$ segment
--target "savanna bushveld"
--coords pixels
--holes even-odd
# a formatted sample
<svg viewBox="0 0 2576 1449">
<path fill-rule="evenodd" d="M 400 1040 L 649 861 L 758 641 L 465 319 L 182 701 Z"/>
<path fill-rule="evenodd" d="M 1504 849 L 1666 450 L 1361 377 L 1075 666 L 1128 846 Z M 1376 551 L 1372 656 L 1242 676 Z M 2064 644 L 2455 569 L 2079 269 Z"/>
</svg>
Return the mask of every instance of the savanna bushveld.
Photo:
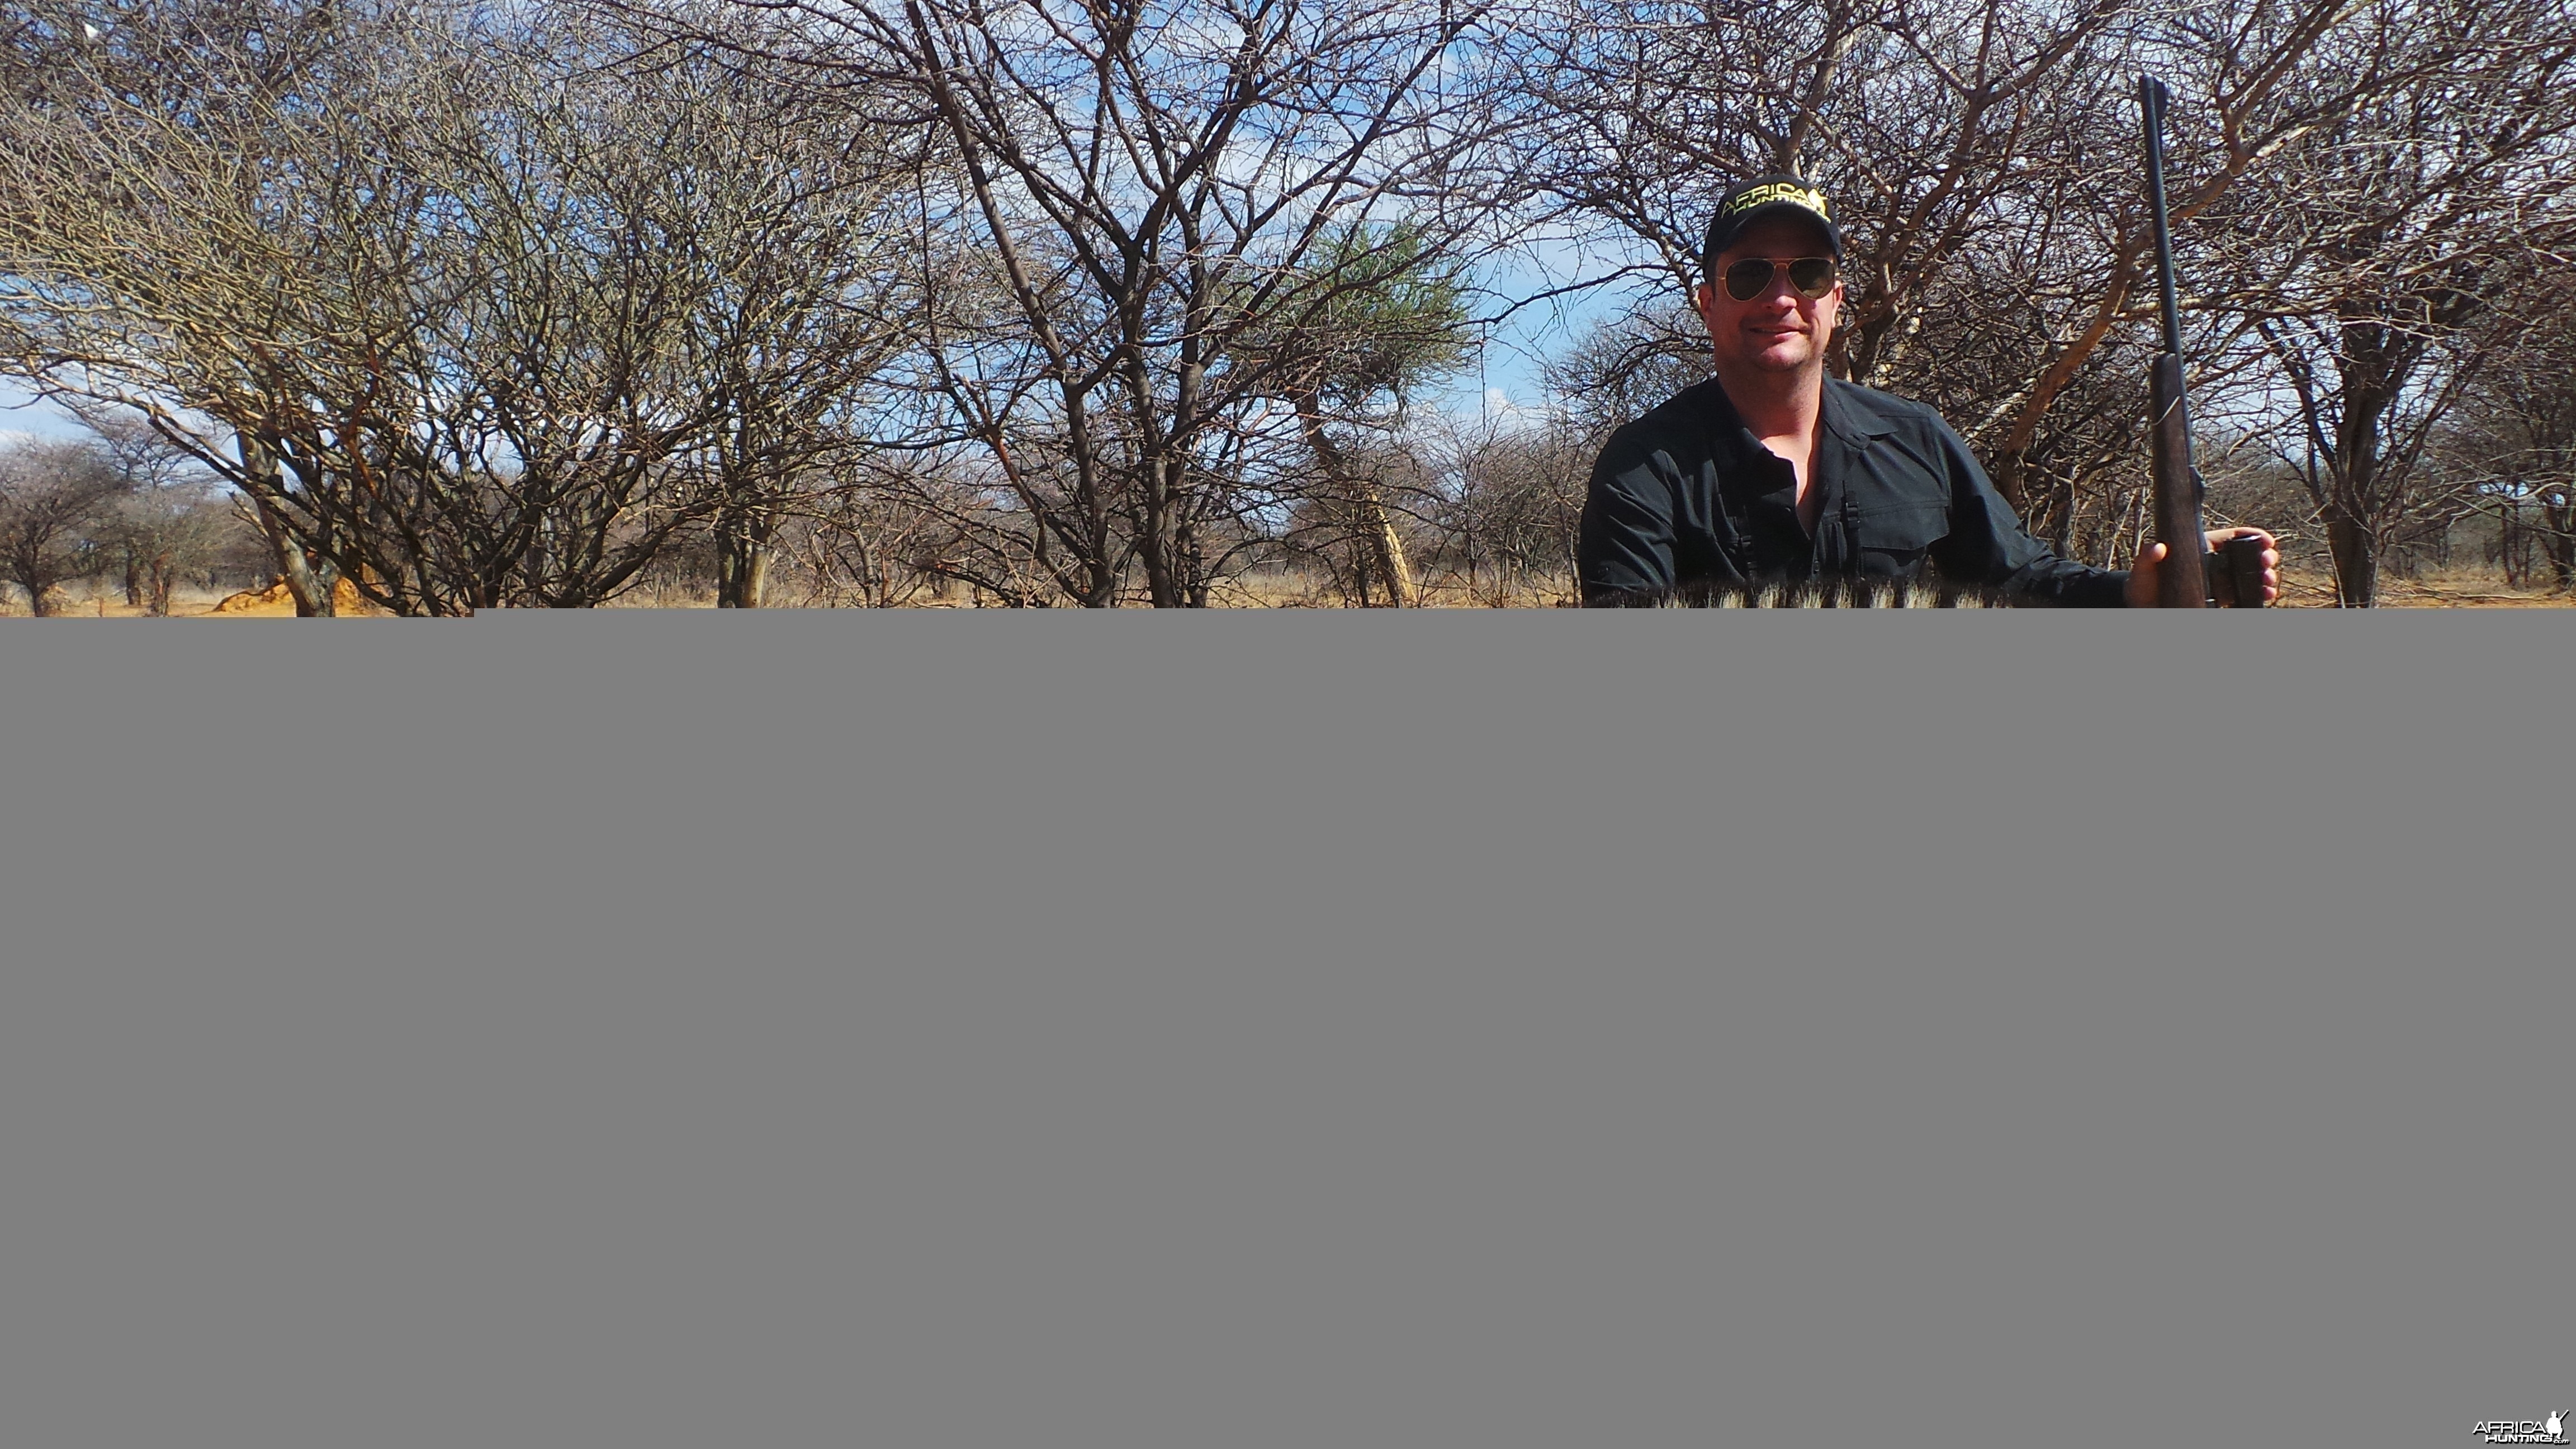
<svg viewBox="0 0 2576 1449">
<path fill-rule="evenodd" d="M 601 0 L 518 6 L 387 0 L 32 0 L 0 28 L 0 383 L 66 421 L 0 437 L 0 598 L 13 613 L 456 615 L 493 607 L 1552 605 L 1571 600 L 1576 524 L 1604 437 L 1710 369 L 1689 298 L 1712 202 L 1747 177 L 1795 172 L 1831 193 L 1847 247 L 1831 374 L 1937 407 L 2032 533 L 2071 559 L 2125 568 L 2150 536 L 2147 358 L 2160 347 L 2133 91 L 2145 71 L 2173 87 L 2166 139 L 2181 326 L 2210 519 L 2279 535 L 2285 604 L 2556 603 L 2576 590 L 2576 0 L 2497 8 L 2455 0 L 1829 0 L 1694 7 L 1623 0 L 1153 3 Z"/>
</svg>

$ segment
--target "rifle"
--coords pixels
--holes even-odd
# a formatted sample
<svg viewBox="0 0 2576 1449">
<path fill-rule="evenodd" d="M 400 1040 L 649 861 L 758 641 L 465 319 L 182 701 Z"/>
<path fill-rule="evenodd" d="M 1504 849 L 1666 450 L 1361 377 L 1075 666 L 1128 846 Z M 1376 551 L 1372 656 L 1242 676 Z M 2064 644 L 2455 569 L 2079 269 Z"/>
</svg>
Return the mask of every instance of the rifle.
<svg viewBox="0 0 2576 1449">
<path fill-rule="evenodd" d="M 2235 607 L 2262 607 L 2262 539 L 2232 539 L 2218 552 L 2207 551 L 2201 516 L 2205 485 L 2193 464 L 2181 352 L 2180 320 L 2164 181 L 2163 116 L 2170 93 L 2153 76 L 2141 76 L 2140 101 L 2145 137 L 2147 178 L 2161 306 L 2163 350 L 2153 359 L 2150 382 L 2152 474 L 2157 538 L 2168 550 L 2158 570 L 2160 607 L 2197 608 L 2223 604 Z"/>
</svg>

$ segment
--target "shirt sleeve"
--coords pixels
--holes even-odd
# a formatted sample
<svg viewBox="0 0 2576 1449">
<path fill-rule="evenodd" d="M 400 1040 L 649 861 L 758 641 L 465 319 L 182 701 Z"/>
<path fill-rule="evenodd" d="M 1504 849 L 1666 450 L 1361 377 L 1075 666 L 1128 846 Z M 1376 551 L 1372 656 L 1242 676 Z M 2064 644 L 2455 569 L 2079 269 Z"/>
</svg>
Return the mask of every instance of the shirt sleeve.
<svg viewBox="0 0 2576 1449">
<path fill-rule="evenodd" d="M 1666 457 L 1626 431 L 1613 437 L 1596 462 L 1579 523 L 1576 570 L 1582 603 L 1588 608 L 1658 604 L 1670 595 L 1676 584 L 1675 493 Z"/>
<path fill-rule="evenodd" d="M 1945 578 L 1984 584 L 2042 602 L 2071 607 L 2124 607 L 2127 571 L 2102 570 L 2062 557 L 2027 532 L 1965 443 L 1952 428 L 1936 419 L 1933 423 L 1952 495 L 1951 532 L 1933 550 L 1933 559 Z"/>
</svg>

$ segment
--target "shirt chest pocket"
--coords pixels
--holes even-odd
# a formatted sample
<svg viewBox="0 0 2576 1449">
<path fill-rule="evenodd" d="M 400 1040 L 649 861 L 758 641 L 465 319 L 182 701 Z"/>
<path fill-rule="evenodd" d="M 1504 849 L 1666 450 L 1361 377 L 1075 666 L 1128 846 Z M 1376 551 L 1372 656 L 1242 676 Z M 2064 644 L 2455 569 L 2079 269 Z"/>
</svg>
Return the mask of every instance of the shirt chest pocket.
<svg viewBox="0 0 2576 1449">
<path fill-rule="evenodd" d="M 1858 571 L 1865 575 L 1912 577 L 1918 570 L 1927 551 L 1949 533 L 1948 510 L 1934 502 L 1881 505 L 1861 512 L 1852 521 L 1852 537 Z"/>
</svg>

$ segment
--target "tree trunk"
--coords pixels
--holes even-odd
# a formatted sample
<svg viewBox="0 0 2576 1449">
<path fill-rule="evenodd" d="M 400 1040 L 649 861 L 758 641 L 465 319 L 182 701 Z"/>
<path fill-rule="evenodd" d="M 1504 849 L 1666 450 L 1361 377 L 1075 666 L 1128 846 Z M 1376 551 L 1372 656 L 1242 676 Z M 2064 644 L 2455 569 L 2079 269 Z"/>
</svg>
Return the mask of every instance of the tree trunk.
<svg viewBox="0 0 2576 1449">
<path fill-rule="evenodd" d="M 2551 565 L 2555 590 L 2563 592 L 2576 588 L 2576 497 L 2563 493 L 2545 493 L 2541 499 L 2544 528 L 2542 543 Z"/>
<path fill-rule="evenodd" d="M 2377 540 L 2367 522 L 2339 507 L 2328 509 L 2326 520 L 2328 543 L 2335 571 L 2338 607 L 2350 608 L 2374 607 L 2378 574 Z"/>
<path fill-rule="evenodd" d="M 1105 528 L 1097 530 L 1093 542 L 1094 556 L 1084 562 L 1085 592 L 1080 601 L 1082 607 L 1104 609 L 1117 607 L 1119 581 L 1118 562 L 1109 553 L 1110 545 Z"/>
<path fill-rule="evenodd" d="M 1419 599 L 1407 556 L 1389 510 L 1374 480 L 1359 479 L 1354 482 L 1375 565 L 1387 589 L 1390 607 L 1419 607 Z"/>
<path fill-rule="evenodd" d="M 1363 607 L 1367 606 L 1366 576 L 1373 571 L 1385 588 L 1391 607 L 1418 607 L 1418 597 L 1402 540 L 1374 480 L 1353 476 L 1339 448 L 1324 431 L 1319 394 L 1309 389 L 1295 399 L 1302 429 L 1325 477 L 1326 491 L 1348 497 L 1355 514 L 1364 557 L 1361 587 Z"/>
<path fill-rule="evenodd" d="M 1149 599 L 1155 609 L 1179 608 L 1183 601 L 1176 576 L 1173 543 L 1174 526 L 1173 509 L 1176 490 L 1171 487 L 1171 470 L 1164 459 L 1150 459 L 1142 467 L 1143 497 L 1137 551 L 1146 575 Z"/>
<path fill-rule="evenodd" d="M 280 575 L 293 599 L 298 617 L 328 617 L 335 612 L 328 580 L 319 580 L 301 548 L 296 544 L 266 495 L 283 487 L 275 454 L 255 437 L 239 433 L 237 440 L 245 470 L 261 485 L 250 490 L 260 528 Z"/>
<path fill-rule="evenodd" d="M 2403 496 L 2391 497 L 2383 472 L 2384 421 L 2401 396 L 2413 361 L 2388 325 L 2356 305 L 2342 306 L 2341 349 L 2335 364 L 2344 408 L 2333 434 L 2332 492 L 2325 513 L 2330 551 L 2334 560 L 2339 607 L 2374 607 L 2381 564 L 2380 540 L 2370 518 L 2402 518 Z"/>
<path fill-rule="evenodd" d="M 728 531 L 720 543 L 717 608 L 756 608 L 764 605 L 766 575 L 769 567 L 771 551 L 765 539 L 755 536 L 753 530 L 745 528 L 738 532 Z"/>
<path fill-rule="evenodd" d="M 1206 563 L 1200 548 L 1200 541 L 1195 527 L 1185 513 L 1176 526 L 1174 536 L 1174 561 L 1180 572 L 1183 599 L 1188 607 L 1202 609 L 1210 607 L 1210 584 Z"/>
<path fill-rule="evenodd" d="M 272 552 L 295 605 L 298 617 L 333 617 L 336 613 L 336 604 L 330 584 L 312 564 L 299 546 L 286 536 L 282 527 L 268 531 Z"/>
<path fill-rule="evenodd" d="M 2009 507 L 2019 516 L 2027 515 L 2027 454 L 2022 449 L 2007 449 L 1996 454 L 1990 459 L 1989 478 Z"/>
<path fill-rule="evenodd" d="M 144 560 L 139 550 L 129 547 L 125 554 L 122 582 L 128 608 L 141 609 L 145 603 L 143 583 Z"/>
</svg>

